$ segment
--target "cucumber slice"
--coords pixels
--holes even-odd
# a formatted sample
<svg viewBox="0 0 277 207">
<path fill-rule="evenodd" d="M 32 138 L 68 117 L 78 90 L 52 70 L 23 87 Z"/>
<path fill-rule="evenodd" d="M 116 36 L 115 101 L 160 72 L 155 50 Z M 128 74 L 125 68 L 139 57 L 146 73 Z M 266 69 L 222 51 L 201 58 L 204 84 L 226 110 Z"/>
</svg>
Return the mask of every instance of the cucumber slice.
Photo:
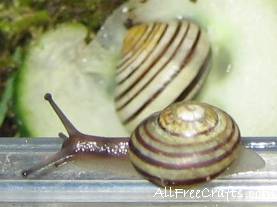
<svg viewBox="0 0 277 207">
<path fill-rule="evenodd" d="M 277 74 L 277 37 L 277 30 L 276 26 L 277 16 L 277 5 L 276 0 L 247 0 L 243 1 L 223 0 L 206 1 L 174 0 L 169 1 L 151 0 L 146 1 L 132 0 L 115 11 L 109 18 L 93 42 L 89 46 L 85 46 L 83 42 L 86 33 L 84 28 L 79 25 L 64 26 L 45 35 L 36 43 L 31 48 L 21 72 L 17 92 L 17 105 L 24 122 L 33 136 L 55 136 L 57 131 L 61 131 L 62 127 L 48 107 L 41 98 L 45 92 L 52 92 L 61 106 L 78 128 L 87 133 L 117 136 L 116 135 L 126 134 L 115 113 L 112 95 L 114 86 L 113 75 L 125 32 L 124 23 L 130 16 L 135 22 L 166 21 L 174 19 L 190 19 L 198 24 L 207 31 L 212 45 L 213 55 L 213 61 L 210 74 L 204 86 L 197 99 L 218 106 L 232 115 L 239 124 L 243 136 L 273 136 L 277 134 L 277 128 L 273 127 L 277 119 L 277 96 L 274 90 L 277 86 L 276 78 Z"/>
<path fill-rule="evenodd" d="M 66 24 L 48 32 L 41 37 L 31 45 L 23 66 L 17 79 L 16 94 L 16 106 L 24 125 L 30 136 L 37 137 L 43 136 L 56 137 L 58 132 L 66 132 L 54 113 L 48 105 L 43 99 L 44 94 L 48 92 L 52 93 L 56 100 L 67 115 L 72 121 L 82 132 L 86 133 L 106 136 L 125 135 L 127 134 L 119 122 L 114 108 L 113 99 L 113 80 L 114 66 L 117 58 L 115 54 L 105 50 L 97 40 L 87 45 L 84 40 L 87 34 L 87 30 L 84 26 L 77 24 Z"/>
<path fill-rule="evenodd" d="M 13 95 L 14 81 L 14 75 L 12 75 L 8 80 L 6 84 L 6 87 L 2 95 L 1 97 L 0 95 L 0 127 L 3 124 L 5 117 L 9 107 L 9 103 L 12 99 Z M 0 135 L 1 137 L 1 133 Z"/>
<path fill-rule="evenodd" d="M 132 12 L 128 15 L 136 22 L 166 21 L 174 19 L 190 19 L 199 24 L 203 29 L 207 30 L 212 46 L 213 54 L 213 61 L 211 71 L 207 80 L 202 90 L 196 100 L 210 103 L 221 108 L 231 114 L 238 123 L 243 136 L 276 136 L 277 132 L 277 127 L 274 127 L 277 120 L 277 94 L 275 90 L 277 87 L 277 29 L 276 25 L 277 17 L 277 5 L 276 0 L 246 0 L 242 1 L 226 0 L 214 0 L 210 1 L 200 0 L 195 1 L 185 0 L 174 0 L 168 1 L 152 0 L 144 1 L 134 0 L 119 9 L 116 17 L 114 14 L 114 21 L 119 14 L 127 10 Z M 118 45 L 118 36 L 114 42 L 109 44 Z M 111 29 L 106 32 L 112 34 Z M 118 34 L 124 34 L 121 30 Z M 112 18 L 108 21 L 112 22 Z"/>
</svg>

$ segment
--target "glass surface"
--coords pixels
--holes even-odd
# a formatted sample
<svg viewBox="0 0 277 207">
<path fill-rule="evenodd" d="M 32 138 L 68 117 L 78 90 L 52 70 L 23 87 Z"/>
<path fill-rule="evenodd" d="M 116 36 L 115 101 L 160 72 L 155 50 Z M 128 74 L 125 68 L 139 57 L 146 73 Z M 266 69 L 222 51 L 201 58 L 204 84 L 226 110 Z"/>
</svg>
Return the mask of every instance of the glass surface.
<svg viewBox="0 0 277 207">
<path fill-rule="evenodd" d="M 87 159 L 83 161 L 78 160 L 70 162 L 57 168 L 52 168 L 41 172 L 27 179 L 22 178 L 21 173 L 22 170 L 30 167 L 58 151 L 61 145 L 62 140 L 53 138 L 29 139 L 22 138 L 18 139 L 0 139 L 0 201 L 13 203 L 26 202 L 31 203 L 36 202 L 65 203 L 69 202 L 80 203 L 93 202 L 97 203 L 108 202 L 133 203 L 136 202 L 159 203 L 174 202 L 204 203 L 208 202 L 217 203 L 234 202 L 238 203 L 251 202 L 268 202 L 277 201 L 277 138 L 244 138 L 243 143 L 246 147 L 256 151 L 265 161 L 265 167 L 256 171 L 244 172 L 226 176 L 222 176 L 208 183 L 187 189 L 175 189 L 168 190 L 165 196 L 164 189 L 156 186 L 141 178 L 135 171 L 127 160 L 123 161 L 96 159 Z"/>
</svg>

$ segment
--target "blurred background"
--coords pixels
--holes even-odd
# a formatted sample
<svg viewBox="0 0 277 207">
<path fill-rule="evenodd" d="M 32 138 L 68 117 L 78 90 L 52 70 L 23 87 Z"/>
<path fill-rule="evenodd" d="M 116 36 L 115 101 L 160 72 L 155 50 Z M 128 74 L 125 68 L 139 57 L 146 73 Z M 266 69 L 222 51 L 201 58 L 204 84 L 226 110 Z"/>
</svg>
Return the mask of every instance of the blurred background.
<svg viewBox="0 0 277 207">
<path fill-rule="evenodd" d="M 69 22 L 76 22 L 81 23 L 87 27 L 89 31 L 93 33 L 98 31 L 101 25 L 109 14 L 118 6 L 127 0 L 84 0 L 80 1 L 70 0 L 0 0 L 0 137 L 16 137 L 21 136 L 21 124 L 20 120 L 17 116 L 16 110 L 14 106 L 14 95 L 13 90 L 17 82 L 16 77 L 20 70 L 27 46 L 32 40 L 37 38 L 46 31 L 62 23 Z"/>
</svg>

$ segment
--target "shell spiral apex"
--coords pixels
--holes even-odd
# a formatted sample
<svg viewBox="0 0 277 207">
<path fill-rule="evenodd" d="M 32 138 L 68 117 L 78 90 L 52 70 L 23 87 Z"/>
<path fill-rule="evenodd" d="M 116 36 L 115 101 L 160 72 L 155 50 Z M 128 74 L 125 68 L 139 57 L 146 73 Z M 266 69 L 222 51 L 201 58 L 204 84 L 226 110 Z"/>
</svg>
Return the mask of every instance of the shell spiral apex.
<svg viewBox="0 0 277 207">
<path fill-rule="evenodd" d="M 227 114 L 221 110 L 208 104 L 191 102 L 179 102 L 169 106 L 159 114 L 155 113 L 144 121 L 133 133 L 129 145 L 129 156 L 132 163 L 139 172 L 148 179 L 162 186 L 175 185 L 187 185 L 207 181 L 218 175 L 222 172 L 235 160 L 239 153 L 240 137 L 239 129 L 233 119 Z"/>
</svg>

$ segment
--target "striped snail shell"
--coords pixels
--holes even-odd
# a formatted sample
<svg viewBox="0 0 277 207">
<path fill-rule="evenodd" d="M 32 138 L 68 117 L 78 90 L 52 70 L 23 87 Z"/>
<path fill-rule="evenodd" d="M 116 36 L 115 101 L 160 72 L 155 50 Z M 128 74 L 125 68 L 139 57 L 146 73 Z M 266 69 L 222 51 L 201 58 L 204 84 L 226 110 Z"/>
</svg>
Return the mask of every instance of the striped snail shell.
<svg viewBox="0 0 277 207">
<path fill-rule="evenodd" d="M 161 110 L 173 102 L 180 100 L 188 100 L 192 98 L 201 86 L 208 72 L 208 63 L 210 59 L 210 45 L 207 37 L 204 31 L 202 31 L 198 25 L 187 21 L 174 21 L 166 23 L 155 22 L 137 25 L 128 30 L 123 43 L 122 54 L 122 58 L 117 68 L 116 77 L 115 100 L 116 109 L 122 122 L 131 133 L 139 123 L 154 112 Z"/>
<path fill-rule="evenodd" d="M 227 114 L 221 110 L 208 104 L 191 102 L 179 102 L 171 105 L 160 113 L 155 113 L 138 126 L 132 135 L 129 144 L 129 157 L 132 163 L 139 173 L 151 181 L 161 186 L 186 185 L 207 181 L 217 176 L 221 173 L 235 160 L 239 153 L 240 145 L 240 132 L 234 120 Z"/>
</svg>

